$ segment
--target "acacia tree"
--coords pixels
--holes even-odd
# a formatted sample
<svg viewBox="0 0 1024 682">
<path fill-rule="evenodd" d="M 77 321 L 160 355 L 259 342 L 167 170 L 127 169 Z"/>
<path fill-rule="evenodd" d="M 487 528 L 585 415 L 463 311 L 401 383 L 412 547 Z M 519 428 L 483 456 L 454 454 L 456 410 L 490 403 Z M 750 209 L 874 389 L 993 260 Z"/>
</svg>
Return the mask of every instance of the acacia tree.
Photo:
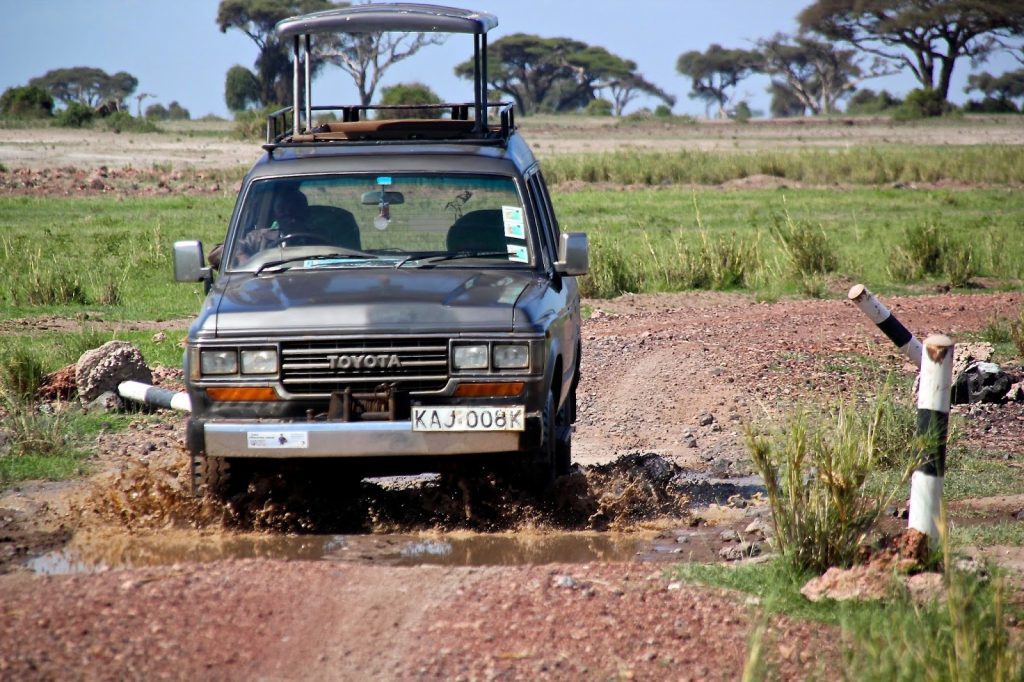
<svg viewBox="0 0 1024 682">
<path fill-rule="evenodd" d="M 1020 0 L 817 0 L 798 15 L 801 30 L 816 32 L 830 39 L 847 43 L 861 50 L 909 68 L 924 89 L 936 92 L 944 101 L 947 97 L 956 61 L 966 56 L 973 60 L 982 60 L 993 51 L 1004 48 L 1024 31 L 1024 2 Z"/>
<path fill-rule="evenodd" d="M 997 101 L 1012 102 L 1019 99 L 1024 101 L 1024 68 L 1001 74 L 997 76 L 986 72 L 969 75 L 965 92 L 977 91 L 983 94 L 986 98 Z"/>
<path fill-rule="evenodd" d="M 717 104 L 719 117 L 726 117 L 726 106 L 731 98 L 730 90 L 741 81 L 756 72 L 761 62 L 760 56 L 757 52 L 740 49 L 728 49 L 713 43 L 705 52 L 689 51 L 679 55 L 676 68 L 679 73 L 690 77 L 692 81 L 691 98 L 701 99 L 708 105 Z"/>
<path fill-rule="evenodd" d="M 348 3 L 333 5 L 327 0 L 220 0 L 216 21 L 221 32 L 225 33 L 230 29 L 239 30 L 250 38 L 259 50 L 254 66 L 254 70 L 248 73 L 258 86 L 258 102 L 264 106 L 283 103 L 291 99 L 293 72 L 289 48 L 278 39 L 275 30 L 275 25 L 283 19 L 299 14 L 344 6 Z M 237 65 L 228 71 L 225 86 L 226 100 L 229 93 L 236 94 L 236 86 L 241 79 Z M 230 109 L 237 110 L 238 98 L 233 97 L 232 101 L 226 102 Z M 314 59 L 310 67 L 315 71 L 322 65 Z"/>
<path fill-rule="evenodd" d="M 245 110 L 254 105 L 259 105 L 261 101 L 261 86 L 257 79 L 251 71 L 243 66 L 236 64 L 228 70 L 225 80 L 225 102 L 229 110 L 236 112 Z"/>
<path fill-rule="evenodd" d="M 518 33 L 501 38 L 488 46 L 488 86 L 512 98 L 517 109 L 527 115 L 539 110 L 568 111 L 584 108 L 597 97 L 598 90 L 609 89 L 614 99 L 613 107 L 616 115 L 621 115 L 622 109 L 640 93 L 652 95 L 672 105 L 675 99 L 660 90 L 636 71 L 636 63 L 618 56 L 601 47 L 564 37 L 547 38 L 531 34 Z M 466 61 L 455 68 L 456 76 L 472 79 L 474 72 L 473 61 Z"/>
<path fill-rule="evenodd" d="M 865 79 L 894 74 L 895 70 L 886 68 L 883 60 L 876 58 L 866 70 L 862 68 L 857 50 L 841 50 L 831 43 L 821 41 L 806 35 L 793 37 L 779 33 L 769 38 L 757 42 L 763 61 L 759 68 L 763 73 L 780 78 L 790 93 L 800 101 L 804 108 L 816 115 L 835 112 L 837 101 L 852 92 Z"/>
<path fill-rule="evenodd" d="M 408 33 L 367 33 L 363 34 L 342 34 L 337 40 L 320 42 L 319 57 L 340 68 L 351 76 L 356 86 L 362 105 L 369 105 L 384 74 L 391 66 L 413 55 L 425 46 L 444 43 L 446 36 L 442 34 Z"/>
<path fill-rule="evenodd" d="M 94 108 L 103 103 L 110 103 L 113 109 L 119 110 L 125 107 L 125 99 L 133 93 L 138 85 L 138 79 L 132 75 L 123 71 L 111 74 L 95 67 L 71 67 L 51 70 L 42 76 L 31 79 L 27 85 L 45 89 L 57 100 L 66 106 L 75 103 Z"/>
</svg>

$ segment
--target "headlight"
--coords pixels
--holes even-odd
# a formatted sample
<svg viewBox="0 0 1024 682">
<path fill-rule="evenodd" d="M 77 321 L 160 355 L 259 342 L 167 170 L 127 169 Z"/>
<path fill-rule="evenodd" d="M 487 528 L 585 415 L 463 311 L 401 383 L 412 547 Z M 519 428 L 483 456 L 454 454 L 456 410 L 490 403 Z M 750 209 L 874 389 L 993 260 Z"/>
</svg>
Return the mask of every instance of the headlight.
<svg viewBox="0 0 1024 682">
<path fill-rule="evenodd" d="M 240 354 L 241 358 L 241 370 L 243 374 L 275 374 L 278 369 L 278 363 L 276 350 L 272 349 L 260 349 L 258 350 L 242 350 Z"/>
<path fill-rule="evenodd" d="M 458 370 L 473 369 L 486 369 L 488 366 L 488 348 L 486 344 L 476 344 L 474 345 L 457 345 L 453 347 L 452 363 L 454 368 Z"/>
<path fill-rule="evenodd" d="M 529 367 L 529 346 L 526 344 L 495 344 L 493 351 L 493 361 L 495 369 L 511 369 L 518 368 L 520 369 Z"/>
<path fill-rule="evenodd" d="M 238 371 L 238 364 L 237 353 L 235 349 L 228 350 L 203 350 L 200 355 L 201 361 L 200 363 L 202 375 L 223 375 L 236 374 Z"/>
</svg>

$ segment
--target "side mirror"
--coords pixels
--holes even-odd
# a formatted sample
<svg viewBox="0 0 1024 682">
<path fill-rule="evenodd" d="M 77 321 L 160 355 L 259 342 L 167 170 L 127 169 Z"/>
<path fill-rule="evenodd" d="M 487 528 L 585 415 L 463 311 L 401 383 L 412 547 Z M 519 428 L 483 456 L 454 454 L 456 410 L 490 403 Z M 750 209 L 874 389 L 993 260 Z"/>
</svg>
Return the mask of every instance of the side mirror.
<svg viewBox="0 0 1024 682">
<path fill-rule="evenodd" d="M 589 266 L 588 245 L 588 238 L 585 232 L 561 233 L 558 251 L 558 261 L 554 264 L 556 272 L 565 276 L 579 276 L 587 274 Z"/>
<path fill-rule="evenodd" d="M 202 243 L 194 240 L 176 241 L 173 246 L 173 263 L 175 280 L 181 282 L 211 281 L 211 268 L 205 265 Z"/>
</svg>

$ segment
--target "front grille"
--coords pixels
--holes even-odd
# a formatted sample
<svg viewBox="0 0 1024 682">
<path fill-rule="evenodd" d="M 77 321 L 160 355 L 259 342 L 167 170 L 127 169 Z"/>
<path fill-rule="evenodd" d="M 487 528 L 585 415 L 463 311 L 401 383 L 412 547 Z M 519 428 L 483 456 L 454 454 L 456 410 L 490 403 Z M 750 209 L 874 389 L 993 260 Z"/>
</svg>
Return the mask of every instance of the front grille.
<svg viewBox="0 0 1024 682">
<path fill-rule="evenodd" d="M 393 384 L 401 392 L 437 391 L 448 383 L 448 338 L 409 339 L 397 338 L 392 339 L 307 341 L 282 343 L 281 377 L 286 390 L 292 394 L 326 396 L 350 387 L 354 390 L 367 390 L 384 383 Z"/>
</svg>

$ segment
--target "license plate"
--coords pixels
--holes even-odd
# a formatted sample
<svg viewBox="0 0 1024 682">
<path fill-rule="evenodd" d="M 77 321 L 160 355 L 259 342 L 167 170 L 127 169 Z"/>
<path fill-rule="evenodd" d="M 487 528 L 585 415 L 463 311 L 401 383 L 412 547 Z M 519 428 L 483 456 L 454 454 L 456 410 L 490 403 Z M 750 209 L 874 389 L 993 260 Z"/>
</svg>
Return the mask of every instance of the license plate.
<svg viewBox="0 0 1024 682">
<path fill-rule="evenodd" d="M 522 405 L 513 407 L 412 407 L 412 423 L 414 431 L 462 432 L 469 431 L 524 431 L 525 409 Z"/>
</svg>

